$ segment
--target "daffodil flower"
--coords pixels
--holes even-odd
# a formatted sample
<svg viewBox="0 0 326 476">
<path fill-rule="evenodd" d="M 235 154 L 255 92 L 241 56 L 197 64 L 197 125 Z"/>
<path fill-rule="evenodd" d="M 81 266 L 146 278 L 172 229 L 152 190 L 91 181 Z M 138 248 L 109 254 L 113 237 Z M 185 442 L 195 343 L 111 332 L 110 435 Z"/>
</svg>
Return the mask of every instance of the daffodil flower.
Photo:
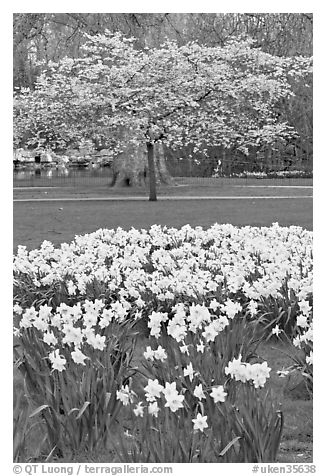
<svg viewBox="0 0 326 476">
<path fill-rule="evenodd" d="M 227 394 L 224 390 L 223 386 L 221 385 L 217 387 L 213 387 L 211 392 L 210 395 L 213 399 L 215 404 L 216 403 L 221 402 L 225 402 L 225 397 L 226 399 Z"/>
<path fill-rule="evenodd" d="M 204 431 L 204 429 L 208 427 L 207 420 L 207 416 L 204 416 L 199 413 L 198 413 L 196 418 L 191 420 L 194 424 L 194 429 L 195 431 L 198 430 L 202 432 Z"/>
</svg>

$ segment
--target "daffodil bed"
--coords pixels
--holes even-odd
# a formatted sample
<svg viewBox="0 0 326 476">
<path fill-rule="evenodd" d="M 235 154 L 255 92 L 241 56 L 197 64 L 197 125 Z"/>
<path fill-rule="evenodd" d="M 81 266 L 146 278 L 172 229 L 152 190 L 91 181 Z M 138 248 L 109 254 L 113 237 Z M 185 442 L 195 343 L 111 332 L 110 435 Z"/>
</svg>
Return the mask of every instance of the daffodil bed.
<svg viewBox="0 0 326 476">
<path fill-rule="evenodd" d="M 81 450 L 94 451 L 100 447 L 106 447 L 111 459 L 128 462 L 268 462 L 276 460 L 283 429 L 283 415 L 266 385 L 272 369 L 256 355 L 257 346 L 271 337 L 288 340 L 294 350 L 292 368 L 278 370 L 279 379 L 293 370 L 302 372 L 308 390 L 312 392 L 312 233 L 299 227 L 281 227 L 276 223 L 269 227 L 235 227 L 231 225 L 215 225 L 207 230 L 185 226 L 180 229 L 153 226 L 148 230 L 99 230 L 56 248 L 46 240 L 39 249 L 28 252 L 22 245 L 14 258 L 14 325 L 16 364 L 25 378 L 25 391 L 34 417 L 42 428 L 48 458 L 72 457 Z M 23 459 L 25 441 L 18 440 L 15 447 L 17 460 Z"/>
</svg>

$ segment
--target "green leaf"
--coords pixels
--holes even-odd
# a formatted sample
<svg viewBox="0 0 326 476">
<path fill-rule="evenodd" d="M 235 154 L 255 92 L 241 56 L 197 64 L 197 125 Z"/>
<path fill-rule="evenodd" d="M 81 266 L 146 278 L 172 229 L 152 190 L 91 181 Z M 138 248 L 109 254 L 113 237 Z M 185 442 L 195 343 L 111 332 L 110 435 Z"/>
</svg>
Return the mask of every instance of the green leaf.
<svg viewBox="0 0 326 476">
<path fill-rule="evenodd" d="M 225 455 L 228 450 L 240 439 L 242 438 L 239 436 L 235 437 L 232 441 L 231 440 L 228 444 L 219 454 L 220 457 L 221 455 L 221 457 Z"/>
<path fill-rule="evenodd" d="M 44 409 L 49 408 L 50 408 L 49 405 L 42 405 L 36 409 L 29 417 L 31 418 L 37 415 L 43 411 Z"/>
<path fill-rule="evenodd" d="M 78 414 L 76 417 L 76 421 L 77 420 L 82 416 L 86 409 L 90 404 L 89 400 L 88 402 L 87 400 L 83 405 Z"/>
</svg>

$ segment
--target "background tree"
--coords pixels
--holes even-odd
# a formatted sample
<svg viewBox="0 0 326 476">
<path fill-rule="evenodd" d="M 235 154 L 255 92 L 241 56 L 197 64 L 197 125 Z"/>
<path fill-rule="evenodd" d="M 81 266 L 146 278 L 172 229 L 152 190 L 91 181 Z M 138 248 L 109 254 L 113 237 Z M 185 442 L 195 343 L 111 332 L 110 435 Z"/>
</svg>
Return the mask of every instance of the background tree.
<svg viewBox="0 0 326 476">
<path fill-rule="evenodd" d="M 313 27 L 312 14 L 307 13 L 267 14 L 206 14 L 202 13 L 176 14 L 166 13 L 144 14 L 133 13 L 123 14 L 67 13 L 44 14 L 14 14 L 14 84 L 16 88 L 26 87 L 33 88 L 42 69 L 37 62 L 43 61 L 47 64 L 52 61 L 56 62 L 66 56 L 73 58 L 81 58 L 85 53 L 82 47 L 86 40 L 84 33 L 96 34 L 103 32 L 107 28 L 114 32 L 120 31 L 125 36 L 135 36 L 135 48 L 141 49 L 160 46 L 166 37 L 173 39 L 181 46 L 194 39 L 201 45 L 222 46 L 234 35 L 245 34 L 257 40 L 256 44 L 265 52 L 273 55 L 290 57 L 296 55 L 311 56 Z M 232 147 L 228 149 L 218 145 L 207 148 L 211 161 L 204 160 L 200 152 L 193 153 L 193 159 L 202 163 L 207 168 L 208 163 L 211 171 L 214 166 L 214 162 L 220 159 L 230 165 L 239 161 L 246 161 L 250 164 L 259 163 L 263 166 L 267 162 L 271 166 L 283 167 L 286 163 L 311 168 L 312 152 L 312 76 L 293 82 L 292 88 L 296 95 L 286 98 L 277 105 L 280 121 L 287 122 L 295 128 L 298 134 L 286 143 L 280 143 L 271 147 L 266 145 L 244 156 L 238 149 Z M 177 157 L 184 157 L 190 167 L 192 160 L 188 158 L 191 153 L 189 147 L 183 147 L 176 152 L 165 149 L 170 161 L 177 167 Z"/>
<path fill-rule="evenodd" d="M 132 153 L 130 146 L 146 146 L 151 200 L 156 200 L 155 179 L 154 144 L 164 143 L 173 148 L 191 144 L 195 150 L 207 151 L 208 146 L 219 145 L 228 150 L 232 147 L 246 155 L 259 146 L 284 141 L 295 135 L 292 129 L 274 113 L 275 106 L 292 94 L 289 78 L 302 78 L 310 72 L 310 61 L 303 58 L 284 59 L 265 53 L 251 40 L 230 40 L 222 47 L 207 47 L 194 42 L 179 47 L 176 41 L 168 41 L 159 48 L 137 50 L 134 39 L 108 32 L 92 36 L 88 35 L 88 42 L 83 46 L 84 56 L 76 59 L 68 58 L 52 65 L 39 76 L 34 92 L 23 91 L 16 103 L 16 122 L 18 130 L 28 132 L 34 144 L 63 148 L 73 141 L 96 138 L 110 143 L 112 154 L 127 157 L 129 162 L 120 162 L 117 172 L 116 183 L 126 179 L 138 183 L 141 174 L 139 153 Z"/>
</svg>

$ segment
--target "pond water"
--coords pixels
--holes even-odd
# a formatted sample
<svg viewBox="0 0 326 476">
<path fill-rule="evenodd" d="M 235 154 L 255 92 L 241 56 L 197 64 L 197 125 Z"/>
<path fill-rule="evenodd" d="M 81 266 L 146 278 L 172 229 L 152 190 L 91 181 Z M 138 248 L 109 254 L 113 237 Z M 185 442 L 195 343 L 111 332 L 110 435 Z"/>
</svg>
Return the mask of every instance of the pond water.
<svg viewBox="0 0 326 476">
<path fill-rule="evenodd" d="M 13 177 L 15 181 L 25 181 L 43 179 L 47 180 L 60 179 L 75 179 L 112 177 L 112 171 L 110 167 L 88 166 L 87 167 L 83 166 L 41 166 L 37 164 L 32 164 L 30 165 L 15 167 L 13 170 Z"/>
</svg>

